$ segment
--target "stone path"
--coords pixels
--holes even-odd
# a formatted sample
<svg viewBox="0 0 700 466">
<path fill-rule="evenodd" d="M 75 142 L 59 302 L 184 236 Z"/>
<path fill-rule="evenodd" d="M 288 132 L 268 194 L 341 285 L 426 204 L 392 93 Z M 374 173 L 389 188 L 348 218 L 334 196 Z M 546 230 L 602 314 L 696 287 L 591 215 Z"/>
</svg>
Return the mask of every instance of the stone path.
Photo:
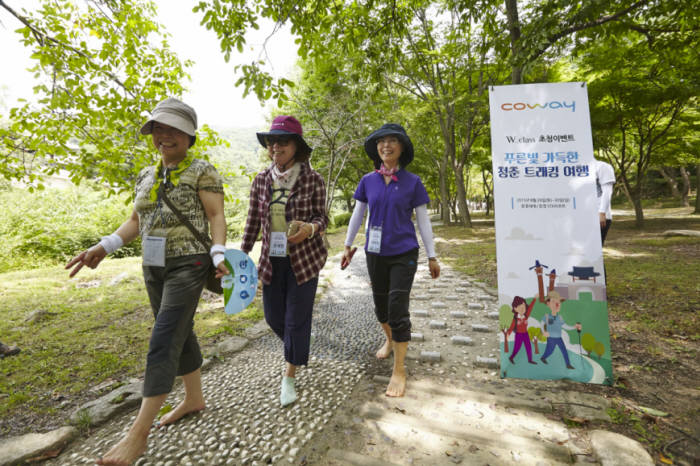
<svg viewBox="0 0 700 466">
<path fill-rule="evenodd" d="M 612 452 L 612 460 L 596 452 L 596 437 L 613 443 L 615 434 L 588 435 L 585 430 L 567 427 L 555 411 L 568 408 L 568 416 L 593 420 L 605 417 L 606 400 L 571 390 L 575 383 L 499 379 L 495 293 L 443 267 L 443 274 L 439 280 L 430 280 L 427 266 L 419 266 L 412 294 L 413 341 L 409 344 L 407 396 L 392 399 L 383 395 L 391 370 L 392 359 L 379 361 L 372 356 L 384 338 L 375 319 L 363 253 L 357 253 L 349 269 L 339 271 L 339 257 L 332 258 L 322 274 L 321 297 L 314 314 L 312 356 L 309 366 L 298 371 L 298 402 L 284 409 L 279 407 L 279 386 L 284 363 L 281 343 L 269 330 L 249 343 L 242 351 L 213 364 L 202 375 L 208 410 L 155 432 L 150 439 L 148 453 L 135 464 L 152 466 L 266 464 L 369 465 L 410 464 L 423 465 L 478 464 L 555 465 L 576 462 L 610 464 L 654 464 L 648 454 L 634 441 L 623 452 Z M 46 464 L 67 465 L 90 464 L 122 436 L 135 417 L 135 410 L 116 416 L 88 436 L 72 442 L 58 457 Z M 174 406 L 182 396 L 181 386 L 167 400 Z"/>
</svg>

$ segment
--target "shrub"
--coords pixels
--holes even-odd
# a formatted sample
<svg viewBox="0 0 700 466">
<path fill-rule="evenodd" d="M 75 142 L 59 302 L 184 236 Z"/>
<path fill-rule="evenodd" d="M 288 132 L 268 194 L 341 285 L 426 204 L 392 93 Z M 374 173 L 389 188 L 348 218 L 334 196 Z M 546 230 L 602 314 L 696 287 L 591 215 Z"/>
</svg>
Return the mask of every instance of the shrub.
<svg viewBox="0 0 700 466">
<path fill-rule="evenodd" d="M 345 213 L 338 214 L 333 217 L 333 221 L 335 226 L 343 226 L 348 225 L 352 214 L 349 212 L 343 212 Z"/>
<path fill-rule="evenodd" d="M 105 190 L 92 190 L 86 186 L 66 189 L 47 189 L 31 193 L 23 189 L 15 188 L 0 192 L 0 231 L 3 241 L 0 245 L 0 272 L 66 263 L 70 258 L 99 241 L 101 237 L 115 231 L 131 213 L 131 205 L 126 196 L 116 196 L 108 197 Z M 141 254 L 140 241 L 135 241 L 117 251 L 114 256 L 121 257 Z"/>
</svg>

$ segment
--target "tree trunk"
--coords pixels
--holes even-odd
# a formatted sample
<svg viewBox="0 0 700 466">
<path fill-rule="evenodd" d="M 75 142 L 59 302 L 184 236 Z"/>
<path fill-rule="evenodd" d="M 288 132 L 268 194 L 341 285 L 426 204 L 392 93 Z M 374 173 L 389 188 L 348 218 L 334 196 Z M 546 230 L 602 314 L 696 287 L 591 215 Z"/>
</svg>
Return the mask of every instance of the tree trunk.
<svg viewBox="0 0 700 466">
<path fill-rule="evenodd" d="M 675 178 L 675 173 L 673 173 L 672 168 L 660 167 L 658 169 L 659 172 L 666 181 L 670 187 L 672 196 L 677 199 L 681 200 L 681 193 L 678 188 L 678 184 Z"/>
<path fill-rule="evenodd" d="M 449 194 L 448 192 L 446 171 L 447 164 L 445 163 L 445 156 L 443 158 L 443 163 L 438 166 L 439 176 L 440 189 L 441 201 L 441 218 L 445 226 L 450 224 Z"/>
<path fill-rule="evenodd" d="M 633 205 L 635 212 L 635 217 L 636 219 L 635 224 L 637 228 L 641 228 L 643 225 L 643 212 L 641 202 L 641 184 L 638 178 L 636 186 L 632 186 L 626 172 L 621 170 L 620 175 L 620 179 L 622 183 L 623 190 L 630 203 Z"/>
<path fill-rule="evenodd" d="M 642 228 L 644 223 L 644 217 L 642 205 L 641 192 L 641 185 L 635 188 L 633 196 L 633 202 L 635 213 L 635 226 L 638 228 Z M 637 183 L 640 184 L 640 182 L 638 179 Z"/>
<path fill-rule="evenodd" d="M 533 338 L 534 344 L 534 353 L 537 354 L 541 354 L 539 353 L 538 340 L 536 336 Z"/>
<path fill-rule="evenodd" d="M 681 193 L 681 207 L 688 207 L 690 206 L 689 202 L 690 184 L 689 174 L 683 165 L 679 169 L 682 181 L 682 187 L 680 191 Z"/>
<path fill-rule="evenodd" d="M 507 21 L 510 38 L 511 46 L 512 84 L 522 84 L 522 74 L 523 68 L 520 64 L 520 38 L 521 34 L 517 4 L 517 0 L 505 0 L 505 5 L 507 17 Z"/>
<path fill-rule="evenodd" d="M 700 214 L 700 163 L 696 165 L 696 198 L 694 214 Z"/>
<path fill-rule="evenodd" d="M 458 165 L 453 168 L 455 168 L 455 175 L 456 193 L 458 208 L 458 219 L 461 224 L 470 227 L 471 229 L 472 225 L 469 210 L 466 200 L 466 190 L 463 169 Z"/>
<path fill-rule="evenodd" d="M 505 330 L 502 331 L 502 332 L 504 336 L 504 352 L 507 353 L 509 352 L 508 340 L 508 336 Z"/>
</svg>

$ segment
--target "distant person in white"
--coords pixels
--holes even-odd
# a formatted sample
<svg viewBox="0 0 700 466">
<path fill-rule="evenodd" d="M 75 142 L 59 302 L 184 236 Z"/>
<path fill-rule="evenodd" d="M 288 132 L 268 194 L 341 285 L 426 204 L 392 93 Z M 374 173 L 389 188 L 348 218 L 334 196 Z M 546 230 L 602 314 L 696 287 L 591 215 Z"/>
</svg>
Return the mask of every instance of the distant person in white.
<svg viewBox="0 0 700 466">
<path fill-rule="evenodd" d="M 612 222 L 611 203 L 612 192 L 615 181 L 615 176 L 613 167 L 608 163 L 594 158 L 594 169 L 595 167 L 597 195 L 599 202 L 598 210 L 602 244 L 604 244 L 605 239 Z"/>
</svg>

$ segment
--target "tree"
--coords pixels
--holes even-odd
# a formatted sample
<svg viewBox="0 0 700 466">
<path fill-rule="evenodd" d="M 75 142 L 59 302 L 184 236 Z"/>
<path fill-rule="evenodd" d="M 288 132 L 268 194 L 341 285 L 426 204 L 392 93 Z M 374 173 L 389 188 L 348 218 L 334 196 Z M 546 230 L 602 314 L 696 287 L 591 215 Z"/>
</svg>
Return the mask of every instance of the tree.
<svg viewBox="0 0 700 466">
<path fill-rule="evenodd" d="M 507 331 L 510 327 L 513 320 L 513 315 L 512 311 L 511 306 L 505 304 L 499 307 L 499 330 L 503 333 L 504 337 L 504 352 L 507 353 L 509 352 L 508 339 Z"/>
<path fill-rule="evenodd" d="M 470 225 L 464 176 L 468 171 L 472 146 L 479 137 L 485 137 L 488 119 L 485 89 L 489 83 L 497 82 L 498 67 L 491 67 L 490 45 L 487 30 L 480 25 L 482 16 L 494 17 L 496 9 L 477 10 L 477 1 L 453 1 L 378 2 L 329 3 L 318 0 L 302 4 L 288 0 L 274 3 L 262 0 L 252 3 L 246 11 L 243 1 L 199 2 L 195 10 L 203 13 L 203 23 L 222 37 L 221 47 L 227 54 L 244 41 L 238 27 L 257 27 L 250 17 L 251 11 L 280 22 L 291 22 L 293 33 L 298 34 L 299 52 L 303 58 L 311 58 L 317 62 L 326 61 L 351 63 L 351 68 L 370 82 L 382 85 L 388 84 L 413 97 L 430 111 L 440 130 L 443 152 L 438 164 L 443 221 L 449 222 L 448 179 L 454 176 L 460 222 Z M 276 96 L 284 98 L 283 82 L 275 84 L 259 62 L 241 68 L 245 76 L 238 81 L 244 84 L 247 92 L 255 92 L 261 100 Z"/>
<path fill-rule="evenodd" d="M 605 352 L 605 347 L 603 343 L 598 341 L 599 342 L 596 342 L 593 348 L 593 352 L 597 353 L 599 360 Z"/>
<path fill-rule="evenodd" d="M 583 76 L 589 80 L 589 98 L 596 145 L 612 163 L 619 175 L 624 191 L 634 206 L 637 226 L 643 226 L 643 212 L 642 205 L 643 185 L 642 181 L 648 169 L 655 164 L 664 148 L 670 141 L 672 130 L 687 110 L 698 89 L 697 79 L 686 74 L 688 70 L 681 63 L 685 57 L 676 57 L 668 50 L 650 50 L 646 40 L 635 33 L 623 35 L 614 35 L 591 46 L 581 60 Z"/>
<path fill-rule="evenodd" d="M 523 76 L 527 69 L 553 48 L 555 57 L 558 51 L 564 50 L 572 44 L 578 45 L 577 32 L 594 30 L 607 23 L 615 21 L 621 21 L 631 16 L 652 0 L 619 0 L 615 2 L 573 2 L 562 0 L 551 0 L 532 2 L 523 2 L 523 15 L 520 14 L 517 0 L 505 0 L 505 27 L 497 25 L 497 29 L 508 30 L 509 47 L 501 52 L 510 56 L 511 66 L 511 84 L 522 84 Z M 521 17 L 526 18 L 525 23 L 521 22 Z"/>
<path fill-rule="evenodd" d="M 592 352 L 596 344 L 596 340 L 594 336 L 590 333 L 583 333 L 581 337 L 581 342 L 580 342 L 583 349 L 589 354 Z"/>
<path fill-rule="evenodd" d="M 324 174 L 327 185 L 326 207 L 329 212 L 338 192 L 353 195 L 359 177 L 373 168 L 371 162 L 364 154 L 363 143 L 365 137 L 372 126 L 370 119 L 374 113 L 372 86 L 353 75 L 352 70 L 348 69 L 344 60 L 318 62 L 309 58 L 298 62 L 301 73 L 280 111 L 295 115 L 305 124 L 305 137 L 314 148 L 312 161 L 315 169 Z M 352 174 L 348 177 L 345 167 L 352 168 L 352 159 L 359 159 L 360 172 L 349 170 Z"/>
<path fill-rule="evenodd" d="M 541 328 L 537 327 L 529 327 L 528 330 L 529 337 L 533 342 L 534 350 L 535 354 L 539 354 L 539 348 L 538 341 L 545 342 L 546 338 L 542 332 Z"/>
<path fill-rule="evenodd" d="M 188 62 L 182 63 L 168 47 L 167 36 L 153 19 L 156 14 L 155 6 L 148 0 L 118 1 L 114 0 L 56 1 L 44 0 L 35 12 L 18 11 L 5 1 L 0 0 L 0 10 L 17 18 L 24 26 L 18 31 L 36 64 L 31 70 L 40 82 L 34 89 L 36 102 L 26 101 L 19 107 L 10 109 L 7 126 L 0 129 L 0 174 L 8 179 L 23 179 L 33 187 L 42 188 L 41 177 L 66 170 L 75 184 L 84 179 L 95 179 L 110 186 L 110 192 L 130 190 L 135 176 L 142 167 L 154 163 L 154 154 L 139 134 L 139 129 L 149 111 L 166 96 L 177 96 L 182 94 Z M 212 131 L 205 127 L 200 130 L 195 152 L 201 152 L 209 145 L 219 142 Z"/>
</svg>

